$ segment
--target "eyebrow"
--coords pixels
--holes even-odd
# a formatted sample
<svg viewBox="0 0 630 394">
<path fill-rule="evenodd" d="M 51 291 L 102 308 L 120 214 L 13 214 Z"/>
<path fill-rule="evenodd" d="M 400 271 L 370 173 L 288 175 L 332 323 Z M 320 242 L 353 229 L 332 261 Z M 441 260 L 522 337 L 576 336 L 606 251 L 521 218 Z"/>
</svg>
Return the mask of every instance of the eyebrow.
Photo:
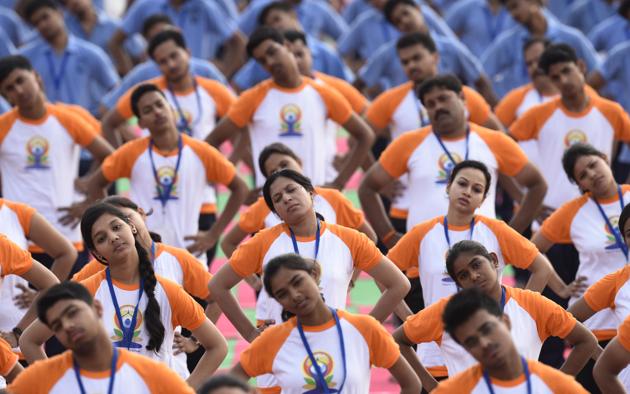
<svg viewBox="0 0 630 394">
<path fill-rule="evenodd" d="M 113 219 L 107 224 L 111 226 L 112 224 L 118 220 L 120 220 L 119 218 L 115 218 Z M 93 233 L 93 237 L 95 237 L 104 232 L 102 231 L 104 230 L 101 230 L 99 231 L 94 234 Z"/>
<path fill-rule="evenodd" d="M 67 313 L 69 309 L 74 307 L 75 306 L 74 304 L 70 304 L 65 308 L 63 310 L 59 316 L 59 317 L 50 322 L 49 323 L 49 327 L 51 327 L 56 323 L 60 320 L 59 319 Z"/>
</svg>

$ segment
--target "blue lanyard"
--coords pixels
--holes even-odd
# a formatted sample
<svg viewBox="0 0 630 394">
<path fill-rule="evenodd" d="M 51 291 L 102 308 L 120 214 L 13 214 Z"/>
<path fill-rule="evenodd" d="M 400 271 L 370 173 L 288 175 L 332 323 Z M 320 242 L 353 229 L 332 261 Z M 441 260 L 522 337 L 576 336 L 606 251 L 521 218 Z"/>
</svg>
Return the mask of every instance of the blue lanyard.
<svg viewBox="0 0 630 394">
<path fill-rule="evenodd" d="M 501 286 L 502 293 L 500 303 L 501 310 L 504 311 L 505 306 L 506 302 L 506 290 L 504 286 Z"/>
<path fill-rule="evenodd" d="M 320 221 L 321 220 L 317 219 L 317 228 L 315 238 L 315 245 L 314 260 L 317 260 L 320 242 Z M 295 253 L 299 255 L 300 254 L 297 242 L 296 237 L 292 229 L 289 227 L 290 234 L 293 246 L 294 252 Z"/>
<path fill-rule="evenodd" d="M 297 318 L 297 326 L 300 337 L 313 367 L 315 369 L 316 375 L 317 389 L 323 390 L 323 393 L 330 393 L 334 392 L 341 393 L 346 379 L 347 371 L 345 347 L 343 334 L 337 311 L 332 308 L 329 308 L 333 316 L 338 333 L 343 367 L 343 378 L 339 387 L 333 391 L 330 390 L 318 362 L 317 362 L 305 336 L 301 322 Z"/>
<path fill-rule="evenodd" d="M 46 52 L 46 57 L 48 64 L 49 71 L 53 81 L 53 85 L 58 95 L 62 84 L 68 59 L 70 54 L 68 51 L 64 51 L 64 54 L 62 58 L 58 72 L 56 72 L 52 52 Z"/>
<path fill-rule="evenodd" d="M 484 11 L 485 23 L 490 40 L 491 41 L 495 39 L 501 30 L 503 26 L 504 22 L 506 18 L 506 13 L 505 8 L 502 7 L 498 15 L 493 18 L 492 11 L 487 7 L 482 8 Z"/>
<path fill-rule="evenodd" d="M 198 87 L 196 78 L 192 75 L 193 81 L 193 86 L 195 94 L 197 107 L 197 119 L 191 123 L 187 120 L 184 113 L 174 92 L 169 85 L 168 89 L 180 118 L 177 127 L 180 132 L 184 132 L 190 136 L 194 135 L 193 134 L 193 130 L 202 118 L 203 113 L 203 109 L 201 103 L 201 99 Z"/>
<path fill-rule="evenodd" d="M 526 360 L 522 357 L 521 356 L 521 360 L 526 380 L 527 388 L 527 393 L 530 394 L 532 393 L 531 379 L 529 369 Z M 490 378 L 487 372 L 485 371 L 484 370 L 483 375 L 484 379 L 487 386 L 490 394 L 495 394 L 495 392 L 491 383 Z"/>
<path fill-rule="evenodd" d="M 153 241 L 152 241 L 150 253 L 150 259 L 152 263 L 154 263 L 156 256 L 156 243 Z"/>
<path fill-rule="evenodd" d="M 425 115 L 423 111 L 423 107 L 418 97 L 414 94 L 413 93 L 413 98 L 415 103 L 419 118 L 419 127 L 421 128 L 426 126 L 430 123 L 428 119 L 425 118 Z"/>
<path fill-rule="evenodd" d="M 178 175 L 182 154 L 183 148 L 183 144 L 181 134 L 178 139 L 178 151 L 176 163 L 173 176 L 170 182 L 166 183 L 162 182 L 158 174 L 155 164 L 153 156 L 153 141 L 154 140 L 150 139 L 148 148 L 149 156 L 155 180 L 158 186 L 157 189 L 158 195 L 157 199 L 159 199 L 161 203 L 163 208 L 165 208 L 171 195 L 171 191 L 173 187 L 177 181 Z"/>
<path fill-rule="evenodd" d="M 444 216 L 443 223 L 445 238 L 447 242 L 447 243 L 450 250 L 451 245 L 448 227 L 448 223 L 447 218 L 448 217 Z M 475 219 L 474 216 L 471 220 L 470 225 L 470 231 L 469 240 L 472 240 L 474 229 L 475 223 Z"/>
<path fill-rule="evenodd" d="M 116 347 L 113 347 L 113 352 L 110 370 L 110 377 L 108 387 L 108 394 L 112 394 L 114 385 L 118 355 L 118 351 Z M 73 360 L 73 366 L 75 374 L 79 387 L 81 394 L 87 394 L 81 378 L 78 364 L 74 358 Z"/>
<path fill-rule="evenodd" d="M 122 341 L 115 343 L 116 346 L 130 348 L 132 341 L 137 320 L 137 315 L 141 298 L 143 294 L 143 279 L 140 280 L 137 303 L 135 307 L 130 325 L 126 327 L 123 321 L 120 309 L 115 292 L 112 282 L 109 266 L 106 270 L 106 278 L 111 298 L 115 308 L 116 314 L 123 336 Z"/>
<path fill-rule="evenodd" d="M 448 149 L 447 149 L 439 135 L 434 131 L 433 133 L 442 149 L 447 156 L 451 162 L 453 166 L 457 165 L 458 163 L 454 158 Z M 469 143 L 470 129 L 468 126 L 466 130 L 465 145 L 465 153 L 464 160 L 468 160 L 469 152 Z M 450 171 L 448 171 L 447 178 L 450 177 Z"/>
<path fill-rule="evenodd" d="M 628 261 L 629 254 L 628 247 L 622 238 L 621 234 L 621 230 L 618 226 L 615 228 L 610 221 L 608 217 L 599 203 L 594 196 L 593 199 L 601 215 L 605 221 L 606 225 L 611 233 L 614 237 L 617 245 L 619 247 L 626 258 L 626 261 Z M 623 195 L 621 190 L 621 186 L 617 186 L 618 195 L 621 211 L 623 211 L 624 207 Z"/>
</svg>

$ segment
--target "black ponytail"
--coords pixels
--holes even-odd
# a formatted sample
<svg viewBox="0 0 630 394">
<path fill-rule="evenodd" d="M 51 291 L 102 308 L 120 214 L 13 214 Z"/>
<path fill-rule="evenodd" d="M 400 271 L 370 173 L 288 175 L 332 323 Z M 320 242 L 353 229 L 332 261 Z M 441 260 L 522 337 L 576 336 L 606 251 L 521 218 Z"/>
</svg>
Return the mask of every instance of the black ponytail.
<svg viewBox="0 0 630 394">
<path fill-rule="evenodd" d="M 149 254 L 145 248 L 136 239 L 135 246 L 138 252 L 139 262 L 139 270 L 140 276 L 143 282 L 143 289 L 148 301 L 147 305 L 144 312 L 144 320 L 145 326 L 149 334 L 150 338 L 146 349 L 159 352 L 164 340 L 165 332 L 165 328 L 161 320 L 161 313 L 160 306 L 155 297 L 155 289 L 157 281 Z"/>
</svg>

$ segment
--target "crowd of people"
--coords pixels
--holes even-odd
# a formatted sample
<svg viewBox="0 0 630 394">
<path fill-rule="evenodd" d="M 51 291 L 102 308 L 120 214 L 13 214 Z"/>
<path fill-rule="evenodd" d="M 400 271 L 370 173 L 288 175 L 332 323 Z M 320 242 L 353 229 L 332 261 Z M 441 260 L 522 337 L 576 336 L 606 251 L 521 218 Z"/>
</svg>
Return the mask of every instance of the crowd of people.
<svg viewBox="0 0 630 394">
<path fill-rule="evenodd" d="M 122 4 L 104 0 L 0 0 L 0 393 L 370 393 L 370 369 L 387 368 L 400 393 L 623 393 L 630 390 L 630 205 L 630 47 L 630 0 L 128 0 Z M 369 277 L 379 291 L 368 315 L 347 311 L 350 293 L 358 277 Z M 223 313 L 248 345 L 228 370 L 219 370 L 229 351 L 224 334 L 215 324 Z M 246 313 L 235 287 L 251 286 L 256 294 L 255 318 Z M 343 192 L 358 182 L 357 201 Z M 228 262 L 214 261 L 220 247 Z M 112 11 L 116 4 L 124 6 L 121 16 Z"/>
</svg>

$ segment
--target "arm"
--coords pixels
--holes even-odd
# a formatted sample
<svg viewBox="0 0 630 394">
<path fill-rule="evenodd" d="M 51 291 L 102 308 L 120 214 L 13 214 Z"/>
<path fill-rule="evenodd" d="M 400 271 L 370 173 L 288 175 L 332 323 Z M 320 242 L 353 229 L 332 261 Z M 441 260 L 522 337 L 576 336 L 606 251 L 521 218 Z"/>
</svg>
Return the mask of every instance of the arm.
<svg viewBox="0 0 630 394">
<path fill-rule="evenodd" d="M 526 285 L 526 289 L 540 293 L 542 292 L 550 278 L 554 270 L 551 264 L 547 258 L 540 253 L 538 253 L 531 265 L 528 267 L 528 271 L 530 271 L 531 275 Z"/>
<path fill-rule="evenodd" d="M 223 142 L 231 138 L 238 133 L 245 133 L 247 130 L 247 126 L 239 127 L 235 124 L 227 116 L 222 118 L 210 134 L 206 137 L 205 141 L 214 147 L 218 149 Z"/>
<path fill-rule="evenodd" d="M 122 125 L 126 120 L 118 111 L 115 107 L 111 109 L 103 116 L 101 124 L 103 138 L 104 137 L 111 146 L 118 147 L 120 146 L 122 142 L 120 137 L 117 132 L 116 129 Z"/>
<path fill-rule="evenodd" d="M 377 242 L 377 237 L 375 232 L 371 225 L 366 221 L 364 221 L 359 228 L 357 228 L 358 231 L 363 233 L 371 240 L 375 243 Z"/>
<path fill-rule="evenodd" d="M 410 286 L 409 282 L 399 269 L 385 256 L 379 262 L 367 272 L 383 289 L 381 296 L 369 314 L 381 322 L 383 322 L 390 315 L 399 304 L 404 303 L 403 299 L 410 290 Z"/>
<path fill-rule="evenodd" d="M 224 51 L 223 58 L 217 62 L 217 66 L 226 77 L 231 78 L 241 67 L 246 61 L 245 50 L 246 40 L 241 32 L 237 31 L 224 43 Z"/>
<path fill-rule="evenodd" d="M 591 331 L 582 324 L 578 322 L 573 329 L 565 339 L 569 344 L 573 345 L 573 348 L 566 360 L 560 369 L 563 372 L 575 376 L 581 371 L 591 357 L 597 359 L 601 348 L 599 346 L 596 338 Z"/>
<path fill-rule="evenodd" d="M 593 310 L 588 304 L 582 296 L 566 310 L 573 315 L 579 322 L 583 322 L 593 316 L 598 311 Z"/>
<path fill-rule="evenodd" d="M 220 245 L 226 257 L 229 259 L 232 254 L 237 247 L 240 243 L 248 234 L 245 232 L 236 224 L 232 228 L 224 237 Z"/>
<path fill-rule="evenodd" d="M 19 344 L 20 349 L 28 363 L 31 364 L 38 360 L 42 360 L 47 358 L 43 346 L 45 342 L 53 336 L 53 332 L 44 324 L 40 320 L 35 320 L 23 333 L 20 337 Z"/>
<path fill-rule="evenodd" d="M 498 100 L 491 83 L 489 79 L 486 75 L 481 75 L 475 82 L 475 87 L 476 89 L 493 108 L 498 102 Z"/>
<path fill-rule="evenodd" d="M 356 114 L 355 113 L 342 125 L 355 140 L 355 144 L 349 153 L 344 165 L 340 170 L 337 177 L 333 182 L 334 187 L 340 190 L 344 187 L 357 168 L 361 165 L 369 152 L 374 140 L 374 135 L 370 128 L 364 120 Z"/>
<path fill-rule="evenodd" d="M 212 323 L 206 319 L 202 325 L 196 329 L 191 331 L 205 350 L 203 355 L 195 368 L 187 379 L 187 383 L 192 387 L 197 389 L 217 370 L 221 363 L 225 359 L 228 350 L 226 340 Z"/>
<path fill-rule="evenodd" d="M 51 267 L 51 271 L 58 279 L 62 281 L 67 279 L 77 258 L 77 252 L 73 245 L 60 233 L 39 213 L 35 213 L 32 217 L 30 230 L 28 238 L 43 249 L 45 253 L 52 257 L 54 261 Z"/>
<path fill-rule="evenodd" d="M 619 341 L 618 336 L 608 344 L 594 366 L 593 372 L 593 376 L 598 386 L 602 392 L 607 393 L 621 394 L 626 392 L 621 382 L 618 377 L 620 372 L 630 363 L 630 354 Z"/>
<path fill-rule="evenodd" d="M 401 354 L 407 361 L 420 380 L 424 389 L 429 392 L 433 390 L 438 384 L 434 377 L 429 373 L 419 360 L 415 351 L 412 347 L 414 345 L 406 336 L 404 332 L 403 326 L 399 326 L 393 334 L 392 333 L 394 339 L 398 344 L 400 348 Z"/>
<path fill-rule="evenodd" d="M 542 205 L 543 200 L 547 190 L 547 185 L 540 171 L 529 161 L 525 166 L 515 177 L 519 184 L 527 188 L 524 198 L 520 203 L 521 207 L 511 220 L 509 225 L 521 233 L 532 223 L 539 209 Z"/>
<path fill-rule="evenodd" d="M 607 82 L 603 75 L 597 70 L 595 70 L 590 73 L 588 77 L 587 82 L 592 88 L 599 92 L 606 84 Z"/>
<path fill-rule="evenodd" d="M 403 394 L 418 394 L 422 389 L 422 384 L 408 363 L 405 358 L 399 356 L 398 360 L 394 364 L 393 366 L 388 369 L 401 388 L 400 393 Z"/>
<path fill-rule="evenodd" d="M 123 75 L 127 73 L 132 69 L 133 65 L 131 61 L 124 48 L 124 43 L 127 37 L 126 33 L 120 29 L 115 32 L 110 41 L 108 45 L 109 52 L 115 64 L 119 74 Z"/>
<path fill-rule="evenodd" d="M 481 125 L 484 127 L 495 130 L 504 132 L 506 131 L 500 120 L 498 118 L 493 112 L 490 112 L 490 113 L 487 120 Z"/>
<path fill-rule="evenodd" d="M 99 163 L 103 161 L 107 156 L 111 154 L 114 150 L 110 144 L 103 137 L 97 136 L 90 144 L 85 147 L 91 153 L 95 160 L 95 161 Z"/>
<path fill-rule="evenodd" d="M 244 201 L 248 193 L 248 188 L 244 181 L 236 174 L 228 186 L 231 193 L 226 205 L 221 215 L 208 231 L 200 231 L 197 235 L 185 237 L 185 240 L 193 240 L 194 242 L 187 247 L 188 251 L 198 255 L 206 251 L 214 246 L 225 228 L 232 219 Z"/>
<path fill-rule="evenodd" d="M 239 362 L 229 371 L 229 374 L 236 377 L 237 378 L 244 381 L 248 381 L 251 377 L 246 373 Z"/>
<path fill-rule="evenodd" d="M 28 271 L 20 276 L 29 282 L 40 292 L 60 282 L 55 275 L 43 265 L 35 260 L 33 260 L 33 265 Z M 18 328 L 25 330 L 32 321 L 36 319 L 36 308 L 37 296 L 32 304 L 17 325 Z"/>
<path fill-rule="evenodd" d="M 259 333 L 242 310 L 238 302 L 230 290 L 239 283 L 242 279 L 233 269 L 229 264 L 224 264 L 213 277 L 208 285 L 210 290 L 211 298 L 217 303 L 228 319 L 247 342 L 251 342 L 257 337 Z"/>
<path fill-rule="evenodd" d="M 17 377 L 24 369 L 20 363 L 16 361 L 16 363 L 12 369 L 10 370 L 8 374 L 4 376 L 6 382 L 10 384 L 10 383 L 14 381 Z"/>
<path fill-rule="evenodd" d="M 208 319 L 214 324 L 216 324 L 222 313 L 221 309 L 219 308 L 218 304 L 209 297 L 206 301 L 207 305 L 205 309 L 205 314 Z"/>
<path fill-rule="evenodd" d="M 68 207 L 64 207 L 58 208 L 58 211 L 66 213 L 60 220 L 60 224 L 68 226 L 77 226 L 85 210 L 94 202 L 106 196 L 105 189 L 110 183 L 105 177 L 99 168 L 88 176 L 85 188 L 87 191 L 87 195 L 84 201 L 75 203 Z"/>
<path fill-rule="evenodd" d="M 378 191 L 396 180 L 384 170 L 380 163 L 375 163 L 366 173 L 360 185 L 358 193 L 362 208 L 363 208 L 367 219 L 374 229 L 378 237 L 390 248 L 394 245 L 401 236 L 396 232 L 387 215 L 382 202 L 378 195 Z M 397 234 L 393 236 L 389 236 L 389 239 L 383 240 L 389 234 Z"/>
</svg>

